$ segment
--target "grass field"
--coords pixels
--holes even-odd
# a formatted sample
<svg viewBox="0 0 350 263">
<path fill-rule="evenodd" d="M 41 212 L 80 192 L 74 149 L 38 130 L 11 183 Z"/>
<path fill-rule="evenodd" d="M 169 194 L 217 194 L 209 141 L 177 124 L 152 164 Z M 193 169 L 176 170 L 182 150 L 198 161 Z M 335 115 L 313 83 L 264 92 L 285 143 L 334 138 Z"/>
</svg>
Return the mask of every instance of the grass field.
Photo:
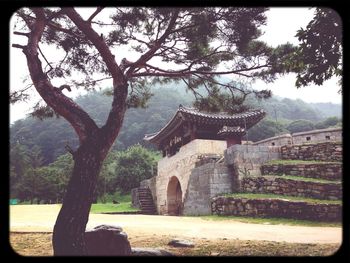
<svg viewBox="0 0 350 263">
<path fill-rule="evenodd" d="M 104 213 L 123 212 L 135 212 L 140 210 L 135 208 L 134 209 L 131 205 L 131 202 L 122 202 L 118 204 L 108 203 L 103 204 L 103 203 L 92 204 L 91 211 L 90 209 L 90 213 Z"/>
<path fill-rule="evenodd" d="M 339 181 L 334 181 L 322 179 L 311 178 L 307 177 L 294 176 L 288 175 L 281 175 L 283 179 L 288 179 L 300 181 L 311 182 L 319 183 L 334 184 L 341 184 L 341 182 Z"/>
<path fill-rule="evenodd" d="M 284 199 L 292 201 L 303 201 L 312 203 L 323 204 L 342 204 L 342 200 L 329 200 L 317 199 L 302 197 L 288 196 L 284 195 L 268 194 L 264 194 L 244 193 L 235 193 L 233 194 L 226 194 L 223 196 L 228 197 L 242 198 L 253 199 Z"/>
<path fill-rule="evenodd" d="M 97 203 L 92 204 L 92 206 L 90 212 L 95 214 L 102 213 L 115 213 L 132 212 L 136 212 L 140 210 L 131 206 L 131 195 L 129 194 L 123 195 L 119 192 L 115 192 L 114 194 L 106 194 L 103 198 L 99 198 Z M 18 204 L 20 205 L 31 205 L 29 201 L 25 201 L 20 203 Z M 113 200 L 117 200 L 119 203 L 117 204 L 113 204 Z"/>
<path fill-rule="evenodd" d="M 272 160 L 265 163 L 267 165 L 272 165 L 279 164 L 286 165 L 303 164 L 338 164 L 338 163 L 341 164 L 341 162 L 329 162 L 325 161 L 309 160 Z"/>
<path fill-rule="evenodd" d="M 206 220 L 217 221 L 232 220 L 245 223 L 250 223 L 268 225 L 290 225 L 299 226 L 330 227 L 342 227 L 342 223 L 340 222 L 320 222 L 305 220 L 288 219 L 284 218 L 259 218 L 235 216 L 212 215 L 207 215 L 209 216 L 199 216 L 202 218 Z"/>
<path fill-rule="evenodd" d="M 339 248 L 339 244 L 301 244 L 281 242 L 261 241 L 235 240 L 219 239 L 221 240 L 200 239 L 192 240 L 195 244 L 195 248 L 175 248 L 167 245 L 172 237 L 129 237 L 129 241 L 132 247 L 143 247 L 162 248 L 172 253 L 177 256 L 329 256 L 336 252 Z M 52 233 L 11 233 L 10 239 L 11 247 L 19 254 L 25 256 L 53 256 L 53 251 L 51 241 Z"/>
</svg>

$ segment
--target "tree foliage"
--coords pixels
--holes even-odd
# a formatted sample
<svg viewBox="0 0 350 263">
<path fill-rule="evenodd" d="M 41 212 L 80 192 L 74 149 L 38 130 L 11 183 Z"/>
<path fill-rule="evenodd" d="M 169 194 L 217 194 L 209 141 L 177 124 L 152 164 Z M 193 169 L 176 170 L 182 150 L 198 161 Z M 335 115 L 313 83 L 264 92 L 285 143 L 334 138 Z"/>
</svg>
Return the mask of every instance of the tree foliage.
<svg viewBox="0 0 350 263">
<path fill-rule="evenodd" d="M 183 81 L 198 99 L 200 95 L 196 91 L 201 84 L 206 87 L 209 96 L 219 87 L 230 92 L 236 103 L 238 98 L 253 94 L 263 98 L 269 93 L 237 88 L 234 84 L 217 82 L 215 76 L 228 75 L 247 78 L 251 80 L 260 79 L 271 82 L 280 74 L 288 73 L 295 68 L 289 64 L 291 54 L 297 49 L 288 43 L 275 49 L 256 39 L 262 34 L 258 28 L 266 22 L 265 8 L 210 7 L 202 8 L 118 8 L 108 9 L 98 7 L 86 18 L 78 13 L 82 11 L 71 7 L 57 8 L 47 8 L 35 7 L 18 9 L 16 13 L 19 20 L 15 34 L 28 39 L 25 45 L 15 43 L 11 46 L 21 49 L 26 58 L 32 84 L 45 103 L 39 105 L 33 115 L 38 116 L 52 116 L 56 114 L 65 118 L 73 128 L 79 138 L 79 145 L 77 149 L 67 147 L 74 158 L 73 172 L 68 184 L 66 194 L 54 228 L 53 237 L 54 255 L 86 255 L 85 236 L 85 229 L 98 178 L 103 162 L 119 134 L 127 108 L 139 106 L 144 108 L 151 95 L 145 87 L 147 83 L 166 82 L 170 80 Z M 113 86 L 112 90 L 113 98 L 106 122 L 99 126 L 90 115 L 67 95 L 70 90 L 83 86 L 88 89 L 93 88 L 100 79 L 110 79 Z M 27 99 L 29 87 L 10 93 L 10 102 Z M 122 46 L 126 45 L 135 53 L 137 58 L 123 57 Z M 48 51 L 47 46 L 56 47 L 56 56 L 52 56 Z M 57 88 L 57 82 L 65 82 Z M 96 19 L 104 16 L 104 21 Z M 46 104 L 52 109 L 47 109 Z"/>
<path fill-rule="evenodd" d="M 187 94 L 175 85 L 172 87 L 165 87 L 152 90 L 154 95 L 150 100 L 147 108 L 143 109 L 128 109 L 125 116 L 124 122 L 117 140 L 114 144 L 113 149 L 124 150 L 130 146 L 139 143 L 147 147 L 152 147 L 148 143 L 147 146 L 143 140 L 144 135 L 148 133 L 152 133 L 162 128 L 172 116 L 180 104 L 189 106 L 194 97 Z M 59 156 L 66 152 L 65 145 L 69 144 L 71 148 L 76 148 L 79 143 L 78 138 L 68 123 L 62 118 L 53 118 L 41 120 L 36 119 L 29 116 L 27 119 L 16 121 L 10 128 L 10 139 L 11 149 L 18 141 L 22 145 L 30 149 L 35 145 L 39 146 L 45 159 L 45 164 L 51 163 Z M 91 92 L 87 95 L 81 96 L 75 100 L 85 109 L 98 125 L 102 125 L 105 121 L 107 117 L 107 112 L 112 100 L 110 96 L 104 95 L 105 90 L 98 92 Z"/>
<path fill-rule="evenodd" d="M 258 141 L 272 137 L 286 133 L 290 133 L 289 132 L 281 122 L 277 122 L 274 120 L 270 118 L 266 118 L 261 121 L 250 129 L 249 130 L 246 136 L 246 138 L 250 141 Z"/>
<path fill-rule="evenodd" d="M 158 82 L 162 83 L 172 80 L 183 82 L 195 95 L 199 86 L 204 85 L 208 92 L 208 98 L 217 96 L 219 87 L 230 92 L 231 96 L 219 97 L 232 112 L 232 104 L 241 104 L 247 94 L 255 94 L 259 97 L 268 97 L 269 92 L 261 92 L 250 89 L 238 87 L 235 82 L 221 83 L 216 77 L 222 75 L 227 75 L 254 80 L 259 78 L 268 81 L 272 81 L 279 75 L 290 71 L 288 64 L 290 54 L 297 49 L 289 44 L 273 48 L 256 39 L 261 35 L 260 26 L 266 23 L 265 8 L 209 8 L 101 8 L 96 10 L 96 16 L 92 15 L 89 21 L 94 30 L 101 31 L 100 40 L 105 42 L 110 50 L 126 46 L 136 54 L 141 54 L 138 60 L 131 62 L 132 58 L 126 57 L 127 64 L 122 64 L 122 56 L 119 54 L 115 57 L 128 80 L 130 87 L 127 103 L 131 107 L 144 106 L 152 94 L 145 88 L 146 84 Z M 49 80 L 65 80 L 68 86 L 73 88 L 84 87 L 88 89 L 92 89 L 99 85 L 99 81 L 111 78 L 111 73 L 100 52 L 96 52 L 96 46 L 82 30 L 77 22 L 76 14 L 69 9 L 45 8 L 43 14 L 48 20 L 42 35 L 41 54 L 46 63 L 46 74 Z M 35 11 L 28 9 L 20 9 L 17 13 L 20 22 L 24 21 L 26 26 L 30 28 L 35 20 Z M 43 117 L 52 116 L 58 111 L 53 111 L 45 105 L 37 104 L 33 116 Z M 26 88 L 21 91 L 11 92 L 11 98 L 14 102 L 29 96 L 30 89 Z M 46 46 L 56 46 L 60 59 L 56 59 L 45 51 Z M 79 72 L 80 79 L 76 81 L 74 72 Z M 104 14 L 104 20 L 96 19 Z M 244 110 L 238 107 L 235 111 Z"/>
<path fill-rule="evenodd" d="M 341 127 L 342 125 L 342 120 L 337 117 L 333 116 L 335 117 L 329 117 L 326 119 L 322 121 L 315 124 L 315 128 L 320 129 L 322 129 L 332 127 Z"/>
<path fill-rule="evenodd" d="M 138 187 L 141 181 L 152 177 L 157 175 L 157 161 L 160 159 L 160 155 L 154 152 L 148 150 L 139 145 L 134 145 L 126 150 L 118 153 L 116 161 L 116 168 L 115 172 L 116 178 L 116 184 L 123 193 L 128 193 L 133 188 Z"/>
<path fill-rule="evenodd" d="M 147 108 L 143 109 L 139 108 L 128 109 L 119 135 L 112 149 L 115 150 L 124 150 L 133 145 L 138 143 L 148 148 L 152 148 L 152 145 L 144 142 L 143 138 L 145 134 L 153 133 L 161 129 L 171 118 L 178 108 L 179 104 L 190 106 L 194 102 L 194 97 L 191 93 L 187 93 L 184 86 L 172 83 L 167 83 L 166 85 L 153 87 L 151 91 L 154 95 L 150 100 Z M 335 104 L 327 104 L 323 103 L 319 104 L 307 103 L 301 100 L 293 100 L 285 98 L 272 97 L 263 101 L 259 101 L 253 96 L 247 96 L 246 102 L 242 105 L 251 108 L 263 108 L 267 113 L 267 117 L 249 130 L 249 139 L 254 141 L 268 138 L 285 131 L 285 127 L 291 122 L 300 119 L 310 120 L 314 123 L 316 128 L 324 128 L 333 126 L 321 123 L 329 116 L 341 117 L 341 105 Z M 73 130 L 63 118 L 54 118 L 46 119 L 42 121 L 31 117 L 25 119 L 16 121 L 10 128 L 10 144 L 12 151 L 15 151 L 17 143 L 21 146 L 29 150 L 35 145 L 39 146 L 44 160 L 44 164 L 47 165 L 55 161 L 58 156 L 66 153 L 65 145 L 68 144 L 73 148 L 77 148 L 79 141 Z M 75 100 L 87 111 L 94 121 L 100 125 L 105 122 L 107 116 L 106 112 L 111 103 L 112 97 L 104 95 L 106 90 L 99 92 L 91 92 Z M 284 127 L 284 129 L 273 129 L 276 122 Z M 265 121 L 270 120 L 272 126 L 265 125 Z M 22 161 L 18 161 L 14 163 L 20 165 Z M 198 91 L 205 92 L 204 87 Z"/>
<path fill-rule="evenodd" d="M 318 85 L 322 85 L 324 81 L 328 80 L 333 76 L 342 76 L 342 21 L 340 16 L 335 10 L 328 8 L 317 8 L 314 16 L 305 29 L 301 28 L 296 35 L 301 43 L 297 54 L 300 71 L 298 72 L 296 84 L 297 87 L 306 86 L 311 83 Z"/>
<path fill-rule="evenodd" d="M 292 122 L 286 127 L 289 131 L 290 133 L 294 133 L 298 132 L 307 131 L 315 129 L 315 125 L 310 121 L 301 119 L 302 120 L 297 120 Z"/>
<path fill-rule="evenodd" d="M 19 195 L 19 191 L 18 186 L 21 180 L 23 179 L 25 172 L 29 167 L 29 162 L 28 151 L 27 147 L 23 145 L 18 142 L 17 142 L 13 144 L 12 143 L 10 150 L 10 195 L 13 199 L 13 197 L 17 197 Z"/>
<path fill-rule="evenodd" d="M 73 170 L 73 160 L 70 154 L 65 154 L 60 156 L 51 164 L 38 166 L 28 163 L 15 173 L 18 164 L 15 160 L 34 159 L 38 158 L 29 151 L 23 152 L 24 146 L 18 144 L 13 150 L 13 156 L 20 155 L 20 159 L 11 159 L 11 180 L 10 185 L 11 197 L 17 198 L 21 201 L 27 201 L 41 203 L 61 203 L 65 194 L 68 182 Z M 98 182 L 96 188 L 94 196 L 95 202 L 99 199 L 103 201 L 106 195 L 113 194 L 117 191 L 124 193 L 129 193 L 131 189 L 138 186 L 141 180 L 147 179 L 157 174 L 157 162 L 160 158 L 160 154 L 154 151 L 145 148 L 140 145 L 134 145 L 123 151 L 111 151 L 108 155 L 103 164 Z"/>
<path fill-rule="evenodd" d="M 66 189 L 68 181 L 71 175 L 73 164 L 72 157 L 68 154 L 63 155 L 58 157 L 56 161 L 47 166 L 43 166 L 43 157 L 41 156 L 39 147 L 35 145 L 34 150 L 21 151 L 21 159 L 27 160 L 24 166 L 19 171 L 19 169 L 15 172 L 18 165 L 17 159 L 13 158 L 10 159 L 10 195 L 23 201 L 50 203 L 57 203 L 62 202 Z M 18 143 L 14 149 L 16 152 L 18 148 L 26 148 Z"/>
</svg>

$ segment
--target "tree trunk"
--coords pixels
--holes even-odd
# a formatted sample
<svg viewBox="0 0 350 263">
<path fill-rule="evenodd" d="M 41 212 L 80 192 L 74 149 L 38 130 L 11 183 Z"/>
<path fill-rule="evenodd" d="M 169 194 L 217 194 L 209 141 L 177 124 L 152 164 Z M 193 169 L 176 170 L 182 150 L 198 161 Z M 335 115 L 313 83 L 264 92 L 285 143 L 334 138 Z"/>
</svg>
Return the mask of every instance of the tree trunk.
<svg viewBox="0 0 350 263">
<path fill-rule="evenodd" d="M 72 8 L 62 9 L 73 22 L 94 45 L 102 57 L 113 80 L 114 92 L 112 106 L 105 125 L 99 128 L 94 121 L 82 108 L 53 85 L 42 68 L 42 64 L 39 58 L 39 43 L 48 21 L 43 8 L 32 8 L 35 18 L 28 26 L 31 31 L 28 35 L 28 46 L 20 46 L 27 58 L 27 63 L 31 78 L 36 89 L 45 102 L 58 114 L 66 119 L 73 127 L 79 138 L 80 146 L 76 152 L 72 152 L 74 160 L 74 167 L 60 211 L 54 227 L 53 240 L 54 255 L 85 255 L 86 251 L 84 238 L 86 225 L 88 221 L 89 213 L 95 188 L 102 163 L 116 138 L 120 130 L 126 110 L 126 101 L 128 93 L 128 85 L 126 77 L 118 65 L 106 42 L 93 29 L 90 22 L 85 20 Z"/>
<path fill-rule="evenodd" d="M 67 191 L 62 203 L 62 207 L 57 218 L 54 228 L 53 235 L 53 243 L 54 255 L 62 256 L 63 255 L 86 255 L 86 250 L 84 237 L 86 225 L 88 221 L 93 196 L 98 176 L 100 172 L 102 163 L 105 156 L 100 154 L 101 152 L 97 144 L 88 141 L 81 145 L 74 155 L 74 166 L 72 175 L 68 184 Z"/>
</svg>

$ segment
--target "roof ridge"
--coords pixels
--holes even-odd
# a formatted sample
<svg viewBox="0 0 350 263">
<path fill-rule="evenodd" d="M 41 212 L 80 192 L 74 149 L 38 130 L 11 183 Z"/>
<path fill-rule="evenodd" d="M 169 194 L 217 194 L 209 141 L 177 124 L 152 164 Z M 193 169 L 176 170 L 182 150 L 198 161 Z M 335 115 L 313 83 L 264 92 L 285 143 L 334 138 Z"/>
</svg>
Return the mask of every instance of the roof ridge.
<svg viewBox="0 0 350 263">
<path fill-rule="evenodd" d="M 167 136 L 166 134 L 172 131 L 181 125 L 182 122 L 187 121 L 196 122 L 200 124 L 206 123 L 211 125 L 218 126 L 222 125 L 231 126 L 244 126 L 247 130 L 253 125 L 262 119 L 267 113 L 262 109 L 253 109 L 249 111 L 244 112 L 230 115 L 221 113 L 210 113 L 202 112 L 195 108 L 191 108 L 184 106 L 180 104 L 178 109 L 171 119 L 157 132 L 150 134 L 145 135 L 144 139 L 148 141 L 155 142 Z M 205 119 L 208 121 L 203 121 Z"/>
<path fill-rule="evenodd" d="M 190 113 L 197 113 L 201 115 L 207 115 L 227 117 L 240 116 L 252 113 L 259 113 L 266 112 L 262 109 L 256 108 L 255 109 L 251 109 L 247 111 L 243 112 L 230 114 L 227 112 L 222 112 L 214 113 L 205 111 L 201 111 L 198 109 L 194 107 L 183 106 L 181 103 L 177 111 L 186 112 L 190 111 Z"/>
</svg>

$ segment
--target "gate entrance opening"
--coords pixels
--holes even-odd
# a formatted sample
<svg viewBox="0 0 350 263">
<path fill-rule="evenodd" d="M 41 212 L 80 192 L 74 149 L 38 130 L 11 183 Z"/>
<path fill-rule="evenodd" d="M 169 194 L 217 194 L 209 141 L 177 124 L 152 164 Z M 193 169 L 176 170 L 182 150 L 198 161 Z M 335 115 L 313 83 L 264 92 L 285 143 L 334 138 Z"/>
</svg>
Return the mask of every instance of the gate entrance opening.
<svg viewBox="0 0 350 263">
<path fill-rule="evenodd" d="M 167 211 L 169 215 L 180 215 L 182 212 L 182 192 L 180 183 L 177 177 L 173 176 L 170 180 L 168 185 L 167 192 Z"/>
</svg>

